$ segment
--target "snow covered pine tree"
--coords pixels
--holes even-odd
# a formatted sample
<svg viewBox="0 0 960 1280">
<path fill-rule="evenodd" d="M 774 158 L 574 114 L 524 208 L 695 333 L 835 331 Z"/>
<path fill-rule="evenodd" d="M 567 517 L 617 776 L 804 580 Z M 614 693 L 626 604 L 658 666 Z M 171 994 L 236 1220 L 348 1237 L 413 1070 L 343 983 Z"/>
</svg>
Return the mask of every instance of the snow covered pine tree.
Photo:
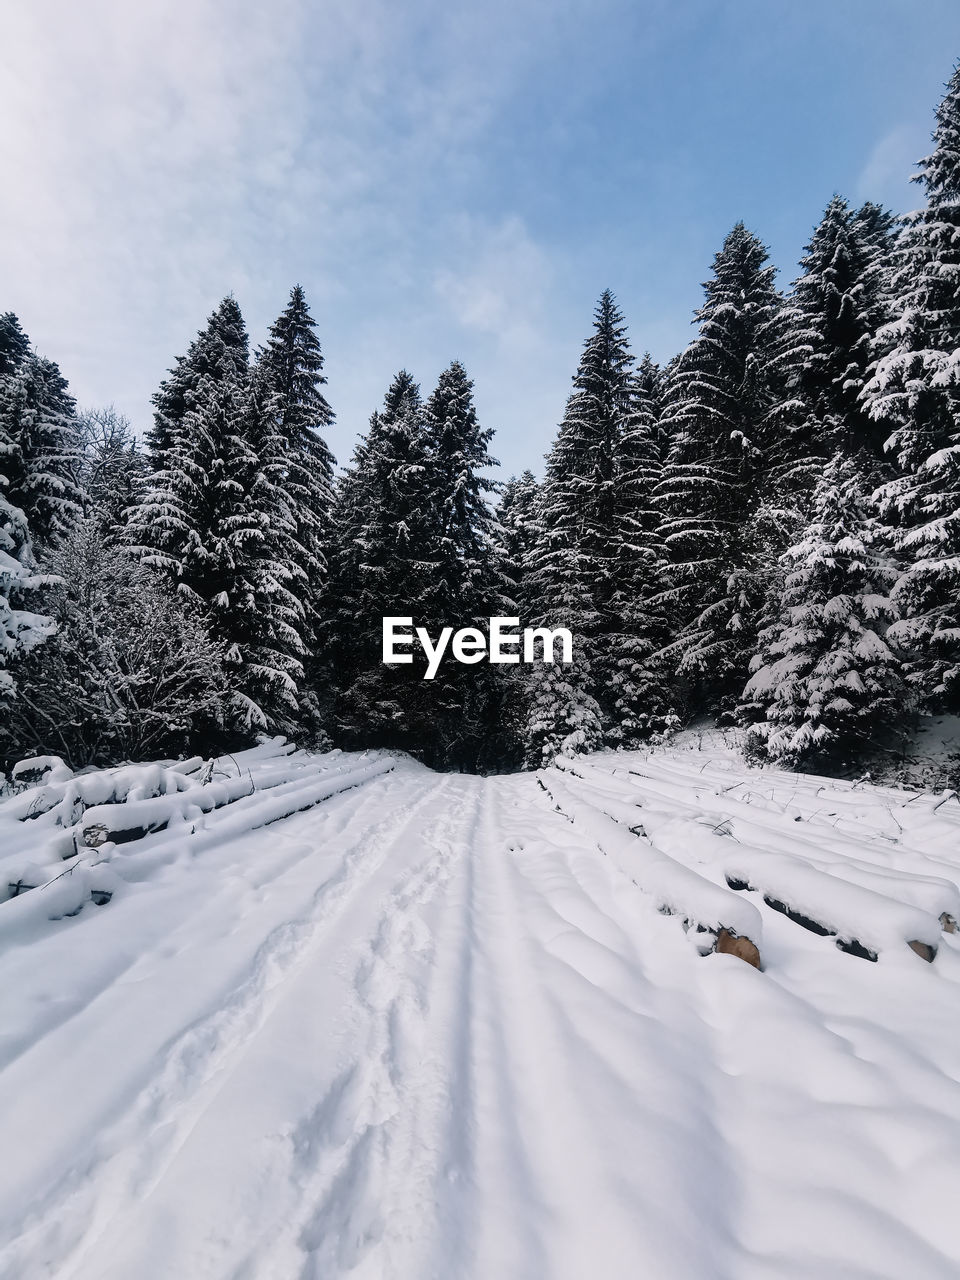
<svg viewBox="0 0 960 1280">
<path fill-rule="evenodd" d="M 0 708 L 6 706 L 8 718 L 10 701 L 16 694 L 16 683 L 9 667 L 53 633 L 53 620 L 24 606 L 37 599 L 35 593 L 49 581 L 37 569 L 27 506 L 49 535 L 59 530 L 74 511 L 68 469 L 59 470 L 68 457 L 69 429 L 64 419 L 73 407 L 56 366 L 32 355 L 29 342 L 14 314 L 0 314 Z M 50 401 L 41 395 L 45 378 L 49 378 Z"/>
<path fill-rule="evenodd" d="M 891 633 L 908 654 L 907 675 L 930 709 L 960 711 L 960 346 L 960 67 L 956 68 L 937 112 L 933 153 L 922 161 L 916 178 L 926 189 L 927 206 L 905 218 L 894 252 L 892 320 L 880 332 L 877 343 L 879 356 L 864 397 L 869 414 L 890 432 L 887 447 L 903 473 L 883 486 L 879 495 L 884 511 L 898 522 L 898 547 L 908 562 L 892 591 L 902 617 Z"/>
<path fill-rule="evenodd" d="M 12 312 L 0 317 L 0 427 L 5 439 L 3 464 L 8 500 L 23 512 L 35 547 L 48 543 L 64 533 L 80 513 L 82 498 L 77 482 L 81 450 L 74 401 L 57 364 L 32 352 L 27 338 Z"/>
<path fill-rule="evenodd" d="M 262 467 L 258 453 L 260 429 L 251 395 L 247 332 L 236 300 L 227 297 L 155 396 L 156 417 L 151 442 L 155 473 L 141 500 L 131 511 L 129 536 L 136 556 L 169 575 L 177 589 L 206 610 L 214 640 L 224 645 L 232 683 L 231 721 L 240 732 L 272 727 L 288 731 L 298 716 L 298 682 L 302 676 L 304 606 L 295 589 L 305 574 L 287 555 L 297 524 L 271 466 Z"/>
<path fill-rule="evenodd" d="M 388 388 L 382 409 L 373 413 L 366 436 L 359 442 L 350 465 L 338 480 L 333 515 L 334 536 L 330 572 L 332 653 L 337 692 L 334 723 L 345 745 L 416 747 L 416 726 L 421 723 L 422 672 L 415 667 L 382 666 L 380 620 L 384 616 L 408 616 L 420 608 L 434 572 L 437 550 L 427 497 L 428 455 L 419 387 L 407 371 L 401 370 Z"/>
<path fill-rule="evenodd" d="M 671 585 L 656 605 L 671 612 L 677 637 L 663 647 L 658 660 L 674 664 L 678 676 L 677 693 L 691 712 L 728 710 L 745 679 L 765 586 L 753 552 L 754 518 L 759 501 L 767 423 L 774 396 L 770 381 L 770 358 L 776 342 L 781 303 L 765 247 L 739 222 L 714 258 L 713 278 L 705 283 L 705 302 L 696 315 L 700 331 L 673 368 L 662 420 L 670 438 L 670 448 L 654 499 L 663 514 L 661 532 L 671 557 Z"/>
<path fill-rule="evenodd" d="M 648 502 L 659 462 L 651 405 L 636 381 L 624 320 L 609 289 L 600 298 L 594 316 L 594 330 L 586 342 L 558 435 L 549 456 L 540 498 L 538 541 L 530 556 L 527 593 L 533 619 L 538 625 L 567 627 L 576 638 L 573 665 L 534 667 L 530 677 L 530 708 L 523 740 L 527 762 L 535 767 L 560 752 L 596 748 L 610 732 L 620 742 L 620 721 L 631 739 L 641 724 L 633 718 L 649 684 L 644 666 L 651 648 L 644 638 L 648 582 L 658 582 L 656 518 Z"/>
<path fill-rule="evenodd" d="M 286 622 L 298 632 L 291 648 L 304 665 L 304 677 L 300 684 L 300 721 L 315 742 L 322 741 L 332 682 L 329 659 L 323 654 L 329 638 L 325 624 L 327 604 L 326 595 L 335 461 L 324 437 L 335 416 L 320 388 L 325 384 L 322 353 L 302 287 L 297 284 L 291 292 L 288 305 L 270 329 L 268 341 L 258 353 L 251 381 L 256 452 L 263 481 L 274 489 L 272 508 L 285 514 L 279 521 L 280 555 L 293 571 L 288 588 L 298 598 L 299 610 L 287 612 Z"/>
<path fill-rule="evenodd" d="M 750 731 L 751 744 L 769 758 L 805 768 L 829 762 L 836 765 L 869 749 L 905 710 L 905 693 L 897 657 L 886 642 L 886 633 L 897 612 L 888 594 L 897 572 L 885 543 L 885 531 L 869 503 L 858 463 L 839 454 L 830 463 L 815 490 L 812 520 L 801 542 L 784 555 L 788 570 L 776 622 L 763 631 L 743 698 L 749 711 L 766 717 Z"/>
<path fill-rule="evenodd" d="M 432 629 L 456 619 L 459 625 L 484 630 L 490 616 L 503 616 L 511 593 L 495 553 L 496 522 L 486 497 L 498 488 L 484 472 L 497 465 L 488 448 L 494 430 L 480 426 L 473 399 L 473 385 L 460 361 L 454 361 L 441 373 L 437 386 L 424 407 L 424 430 L 430 465 L 427 474 L 427 508 L 437 549 L 430 579 L 422 582 L 422 597 L 416 613 Z M 498 667 L 472 668 L 459 663 L 446 663 L 430 688 L 431 720 L 446 761 L 456 767 L 475 768 L 483 762 L 494 766 L 500 749 L 494 740 L 505 690 Z"/>
<path fill-rule="evenodd" d="M 780 402 L 771 413 L 767 465 L 771 485 L 789 501 L 799 496 L 806 509 L 814 484 L 827 461 L 839 450 L 851 457 L 864 450 L 863 466 L 870 464 L 880 480 L 883 437 L 860 401 L 871 357 L 873 336 L 885 315 L 890 215 L 870 204 L 855 213 L 841 197 L 833 196 L 800 261 L 801 272 L 784 307 L 777 348 L 771 360 Z"/>
<path fill-rule="evenodd" d="M 54 628 L 51 619 L 24 607 L 32 596 L 47 580 L 38 572 L 34 558 L 27 521 L 22 510 L 10 502 L 6 494 L 7 483 L 3 467 L 15 448 L 0 423 L 0 710 L 16 695 L 16 683 L 9 669 L 10 664 L 47 638 Z"/>
</svg>

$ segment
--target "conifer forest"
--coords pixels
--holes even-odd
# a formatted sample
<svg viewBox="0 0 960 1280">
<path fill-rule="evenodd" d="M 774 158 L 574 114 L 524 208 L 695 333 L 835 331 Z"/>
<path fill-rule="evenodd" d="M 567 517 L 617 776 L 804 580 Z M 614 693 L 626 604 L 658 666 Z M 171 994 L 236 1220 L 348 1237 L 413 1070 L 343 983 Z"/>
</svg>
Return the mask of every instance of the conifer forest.
<svg viewBox="0 0 960 1280">
<path fill-rule="evenodd" d="M 699 718 L 745 726 L 752 757 L 826 774 L 855 767 L 925 713 L 960 713 L 960 68 L 937 107 L 931 152 L 918 166 L 918 210 L 905 214 L 832 195 L 785 288 L 746 210 L 709 263 L 690 343 L 662 366 L 631 346 L 628 323 L 610 289 L 600 294 L 541 479 L 530 472 L 497 482 L 494 431 L 478 419 L 470 373 L 454 358 L 433 388 L 401 369 L 387 388 L 371 388 L 369 429 L 339 469 L 325 440 L 336 409 L 326 400 L 322 332 L 299 285 L 259 346 L 252 342 L 236 299 L 226 295 L 157 389 L 147 431 L 108 408 L 79 409 L 52 353 L 37 353 L 14 313 L 0 315 L 0 764 L 53 752 L 74 767 L 247 748 L 265 731 L 311 747 L 402 749 L 437 769 L 486 773 L 528 769 L 581 750 L 639 747 Z M 407 614 L 434 633 L 445 625 L 485 627 L 491 615 L 518 617 L 523 625 L 570 628 L 573 662 L 524 666 L 445 663 L 426 681 L 422 653 L 406 666 L 381 661 L 381 618 Z"/>
</svg>

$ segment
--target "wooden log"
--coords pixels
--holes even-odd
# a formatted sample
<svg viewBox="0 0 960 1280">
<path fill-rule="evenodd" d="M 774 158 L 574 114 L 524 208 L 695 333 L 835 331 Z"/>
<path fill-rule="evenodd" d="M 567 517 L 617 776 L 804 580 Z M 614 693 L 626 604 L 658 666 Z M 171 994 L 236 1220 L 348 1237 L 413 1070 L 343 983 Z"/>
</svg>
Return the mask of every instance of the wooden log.
<svg viewBox="0 0 960 1280">
<path fill-rule="evenodd" d="M 767 906 L 803 928 L 819 936 L 835 938 L 835 946 L 845 953 L 874 962 L 878 959 L 878 950 L 864 944 L 859 938 L 842 934 L 837 928 L 829 926 L 790 906 L 766 891 L 761 898 Z M 927 962 L 932 963 L 937 953 L 937 945 L 917 939 L 906 940 L 906 945 Z M 757 888 L 739 874 L 725 873 L 725 879 L 728 887 L 736 891 L 753 891 Z M 944 912 L 940 918 L 941 927 L 948 931 L 951 922 L 956 929 L 956 923 Z"/>
<path fill-rule="evenodd" d="M 935 946 L 915 940 L 910 940 L 907 944 L 915 953 L 928 963 L 932 963 L 936 956 L 938 950 Z"/>
<path fill-rule="evenodd" d="M 84 816 L 77 843 L 88 849 L 100 848 L 109 841 L 115 844 L 126 844 L 166 829 L 171 821 L 185 818 L 189 813 L 210 812 L 254 792 L 254 782 L 247 776 L 235 777 L 157 796 L 115 804 L 92 806 Z"/>
<path fill-rule="evenodd" d="M 756 945 L 748 938 L 739 936 L 726 928 L 721 928 L 717 936 L 715 951 L 721 954 L 731 954 L 760 970 L 762 969 L 760 953 Z"/>
<path fill-rule="evenodd" d="M 55 770 L 61 777 L 69 776 L 71 772 L 60 757 L 48 755 L 28 758 L 15 763 L 11 772 L 11 781 L 17 789 L 35 786 L 45 782 Z"/>
<path fill-rule="evenodd" d="M 759 948 L 748 935 L 742 923 L 753 921 L 759 934 L 760 917 L 755 907 L 745 912 L 726 891 L 655 847 L 646 836 L 637 834 L 627 823 L 634 815 L 628 812 L 621 817 L 609 814 L 605 798 L 602 807 L 571 790 L 568 781 L 554 769 L 538 776 L 538 782 L 560 813 L 585 832 L 602 852 L 611 858 L 641 891 L 652 895 L 660 913 L 680 916 L 688 929 L 692 925 L 715 939 L 714 945 L 702 954 L 717 950 L 737 957 L 762 970 Z"/>
</svg>

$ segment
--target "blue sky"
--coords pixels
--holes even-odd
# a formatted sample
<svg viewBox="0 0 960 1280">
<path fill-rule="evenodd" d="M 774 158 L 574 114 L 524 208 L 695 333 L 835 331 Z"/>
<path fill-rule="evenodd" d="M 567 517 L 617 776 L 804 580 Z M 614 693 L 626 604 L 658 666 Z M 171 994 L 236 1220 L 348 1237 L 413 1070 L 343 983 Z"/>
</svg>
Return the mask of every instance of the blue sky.
<svg viewBox="0 0 960 1280">
<path fill-rule="evenodd" d="M 256 342 L 298 280 L 307 290 L 327 360 L 328 393 L 338 418 L 330 443 L 344 462 L 396 368 L 409 367 L 428 393 L 443 366 L 459 357 L 475 379 L 478 408 L 507 472 L 540 465 L 555 431 L 598 293 L 611 286 L 627 315 L 635 348 L 665 359 L 685 343 L 713 254 L 732 224 L 741 218 L 765 241 L 788 284 L 803 244 L 833 191 L 906 210 L 920 197 L 907 181 L 914 161 L 927 152 L 933 110 L 960 50 L 960 4 L 952 0 L 493 0 L 478 5 L 436 0 L 137 0 L 1 0 L 6 127 L 0 133 L 0 309 L 14 309 L 40 350 L 58 359 L 82 405 L 114 403 L 141 428 L 149 424 L 149 395 L 223 293 L 235 292 Z"/>
</svg>

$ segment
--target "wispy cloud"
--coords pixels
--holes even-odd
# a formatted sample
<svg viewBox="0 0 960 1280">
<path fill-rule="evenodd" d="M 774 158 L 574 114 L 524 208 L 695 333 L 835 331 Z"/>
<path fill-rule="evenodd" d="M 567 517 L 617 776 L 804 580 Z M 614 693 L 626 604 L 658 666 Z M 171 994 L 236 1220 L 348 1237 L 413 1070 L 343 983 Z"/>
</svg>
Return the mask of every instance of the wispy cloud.
<svg viewBox="0 0 960 1280">
<path fill-rule="evenodd" d="M 458 221 L 450 248 L 460 263 L 459 269 L 445 267 L 437 271 L 434 281 L 435 291 L 457 323 L 467 329 L 495 337 L 504 347 L 529 346 L 542 340 L 547 291 L 552 280 L 552 272 L 546 255 L 530 236 L 522 221 L 511 215 L 492 226 L 465 215 Z"/>
<path fill-rule="evenodd" d="M 899 212 L 920 203 L 921 197 L 915 186 L 911 188 L 910 179 L 915 172 L 918 159 L 930 151 L 929 128 L 926 133 L 915 126 L 899 125 L 882 136 L 872 148 L 856 180 L 855 191 L 857 199 L 861 201 L 869 200 L 892 206 Z"/>
<path fill-rule="evenodd" d="M 502 58 L 478 25 L 494 18 L 497 6 L 429 27 L 440 7 L 408 12 L 383 0 L 355 0 L 318 6 L 303 0 L 234 3 L 104 0 L 39 0 L 33 5 L 7 5 L 3 61 L 13 125 L 0 131 L 0 169 L 6 177 L 0 220 L 5 305 L 17 309 L 38 343 L 60 360 L 84 402 L 113 398 L 144 421 L 148 394 L 219 297 L 230 288 L 238 294 L 253 328 L 261 329 L 282 306 L 288 285 L 303 278 L 318 312 L 338 314 L 347 333 L 356 326 L 356 308 L 368 305 L 372 320 L 360 347 L 378 330 L 375 281 L 392 296 L 396 310 L 432 296 L 430 259 L 472 239 L 454 191 L 475 162 L 472 148 L 513 79 L 524 45 Z M 382 388 L 355 359 L 330 374 L 339 385 L 340 409 L 358 426 Z M 537 256 L 508 219 L 494 237 L 502 254 Z M 476 319 L 492 297 L 469 300 L 447 271 L 447 288 Z M 490 270 L 498 248 L 484 249 Z"/>
</svg>

